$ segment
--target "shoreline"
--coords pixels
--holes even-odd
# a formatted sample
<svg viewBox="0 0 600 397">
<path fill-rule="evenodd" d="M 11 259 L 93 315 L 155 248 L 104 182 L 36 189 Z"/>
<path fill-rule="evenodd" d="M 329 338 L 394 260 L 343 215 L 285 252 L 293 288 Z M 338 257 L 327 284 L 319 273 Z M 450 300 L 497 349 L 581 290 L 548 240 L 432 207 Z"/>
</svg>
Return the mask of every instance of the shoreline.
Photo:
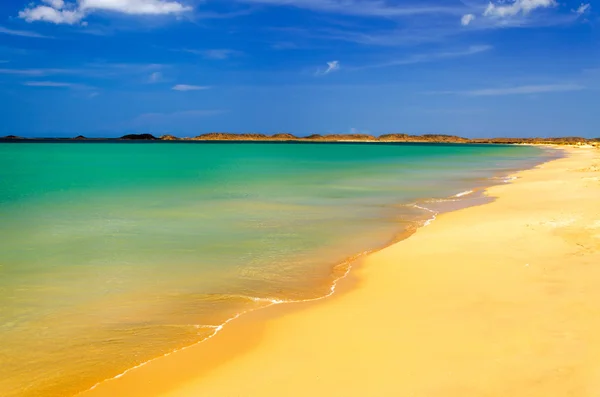
<svg viewBox="0 0 600 397">
<path fill-rule="evenodd" d="M 542 165 L 568 157 L 568 153 L 575 149 L 564 150 L 564 146 L 552 145 L 553 151 L 560 147 L 559 156 L 546 154 L 541 156 L 543 160 L 525 169 L 513 171 L 500 178 L 498 182 L 476 187 L 449 197 L 447 201 L 455 201 L 464 203 L 455 208 L 433 210 L 414 203 L 415 207 L 432 212 L 432 217 L 413 229 L 402 232 L 401 237 L 393 238 L 387 245 L 354 255 L 346 261 L 331 268 L 333 273 L 344 265 L 345 269 L 344 273 L 335 279 L 328 294 L 324 296 L 310 299 L 295 301 L 279 301 L 271 300 L 271 305 L 254 309 L 240 313 L 215 328 L 215 333 L 208 337 L 192 345 L 150 360 L 127 370 L 113 378 L 107 379 L 96 384 L 90 389 L 80 393 L 76 396 L 96 396 L 111 395 L 105 393 L 106 385 L 110 391 L 115 381 L 135 375 L 140 368 L 148 366 L 163 366 L 165 359 L 171 360 L 183 354 L 187 354 L 187 350 L 197 350 L 208 344 L 220 342 L 216 341 L 207 343 L 210 339 L 217 338 L 225 331 L 224 326 L 232 323 L 227 329 L 234 328 L 239 331 L 244 323 L 253 322 L 262 322 L 280 317 L 296 311 L 302 306 L 317 304 L 328 298 L 326 302 L 343 295 L 354 287 L 358 282 L 352 273 L 357 272 L 372 255 L 398 245 L 429 224 L 439 216 L 451 212 L 459 211 L 488 203 L 478 201 L 465 205 L 465 198 L 477 196 L 476 200 L 485 199 L 493 201 L 494 197 L 486 196 L 487 190 L 496 186 L 514 182 L 516 174 L 529 171 Z M 135 396 L 139 394 L 131 394 L 131 389 L 127 395 Z M 147 390 L 142 394 L 138 395 L 149 395 Z M 490 182 L 497 177 L 492 177 L 487 181 Z M 210 373 L 210 368 L 204 369 Z M 150 394 L 159 396 L 163 394 Z M 286 302 L 290 305 L 282 305 Z"/>
</svg>

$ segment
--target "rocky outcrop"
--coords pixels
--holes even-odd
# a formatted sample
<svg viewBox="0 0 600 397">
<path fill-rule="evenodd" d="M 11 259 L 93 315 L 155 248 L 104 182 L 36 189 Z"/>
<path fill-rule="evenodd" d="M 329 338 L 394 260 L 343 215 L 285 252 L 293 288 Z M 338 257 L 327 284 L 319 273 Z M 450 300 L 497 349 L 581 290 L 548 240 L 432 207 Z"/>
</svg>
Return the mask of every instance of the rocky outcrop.
<svg viewBox="0 0 600 397">
<path fill-rule="evenodd" d="M 323 138 L 323 136 L 318 134 L 311 134 L 313 135 L 309 135 L 303 138 L 297 138 L 299 139 L 314 140 L 318 140 Z"/>
<path fill-rule="evenodd" d="M 119 138 L 122 140 L 157 140 L 157 138 L 150 134 L 129 134 Z"/>
<path fill-rule="evenodd" d="M 159 138 L 160 140 L 169 141 L 179 140 L 180 139 L 172 135 L 170 135 L 166 134 L 168 135 L 163 135 Z"/>
<path fill-rule="evenodd" d="M 24 139 L 24 138 L 17 136 L 13 135 L 9 135 L 7 136 L 1 137 L 0 139 L 15 140 L 19 140 Z"/>
</svg>

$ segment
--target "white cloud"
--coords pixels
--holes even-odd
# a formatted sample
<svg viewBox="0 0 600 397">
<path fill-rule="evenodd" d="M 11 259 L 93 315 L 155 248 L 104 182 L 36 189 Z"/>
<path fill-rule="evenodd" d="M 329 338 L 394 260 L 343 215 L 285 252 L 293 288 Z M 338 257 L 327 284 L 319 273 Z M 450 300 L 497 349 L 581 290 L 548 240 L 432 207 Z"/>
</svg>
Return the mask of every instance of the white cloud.
<svg viewBox="0 0 600 397">
<path fill-rule="evenodd" d="M 53 8 L 58 10 L 62 9 L 65 5 L 64 0 L 41 0 L 45 3 L 49 5 Z"/>
<path fill-rule="evenodd" d="M 341 66 L 339 62 L 340 61 L 329 61 L 331 62 L 327 62 L 327 69 L 323 70 L 317 70 L 316 75 L 324 75 L 340 70 Z"/>
<path fill-rule="evenodd" d="M 465 14 L 467 15 L 463 15 L 461 19 L 461 25 L 464 26 L 468 26 L 472 21 L 476 19 L 475 15 L 473 14 Z"/>
<path fill-rule="evenodd" d="M 192 7 L 184 5 L 176 1 L 162 0 L 79 0 L 78 3 L 66 3 L 62 0 L 43 0 L 48 5 L 40 5 L 33 7 L 27 8 L 19 12 L 19 17 L 26 20 L 27 22 L 44 21 L 59 24 L 75 24 L 81 22 L 87 15 L 96 11 L 102 11 L 115 12 L 133 15 L 158 15 L 177 14 L 192 10 Z"/>
<path fill-rule="evenodd" d="M 191 10 L 191 7 L 187 6 L 175 1 L 155 0 L 80 0 L 80 8 L 84 10 L 98 10 L 119 12 L 129 14 L 138 14 L 155 15 L 179 13 Z"/>
<path fill-rule="evenodd" d="M 20 30 L 15 30 L 7 28 L 0 26 L 0 34 L 6 34 L 10 35 L 26 37 L 39 38 L 52 38 L 52 37 L 39 34 L 35 32 Z"/>
<path fill-rule="evenodd" d="M 154 72 L 149 76 L 148 81 L 150 83 L 156 83 L 162 81 L 163 77 L 163 74 L 160 72 Z"/>
<path fill-rule="evenodd" d="M 548 8 L 557 6 L 556 0 L 512 0 L 507 2 L 500 2 L 496 4 L 492 2 L 489 3 L 483 14 L 484 16 L 502 18 L 513 17 L 519 15 L 519 14 L 526 15 L 532 11 L 539 8 Z"/>
<path fill-rule="evenodd" d="M 83 12 L 78 9 L 72 10 L 60 10 L 47 6 L 38 6 L 33 8 L 28 8 L 18 13 L 19 17 L 26 20 L 27 22 L 44 21 L 59 24 L 67 24 L 71 25 L 79 22 L 84 16 Z"/>
<path fill-rule="evenodd" d="M 340 65 L 339 61 L 332 61 L 327 63 L 328 67 L 326 71 L 325 70 L 325 74 L 336 71 L 340 69 Z"/>
<path fill-rule="evenodd" d="M 172 87 L 172 90 L 179 91 L 190 91 L 205 90 L 211 88 L 208 86 L 203 86 L 191 85 L 183 84 L 179 84 Z"/>
<path fill-rule="evenodd" d="M 572 11 L 579 15 L 582 15 L 586 13 L 590 10 L 591 6 L 589 3 L 585 4 L 583 3 L 575 10 Z"/>
</svg>

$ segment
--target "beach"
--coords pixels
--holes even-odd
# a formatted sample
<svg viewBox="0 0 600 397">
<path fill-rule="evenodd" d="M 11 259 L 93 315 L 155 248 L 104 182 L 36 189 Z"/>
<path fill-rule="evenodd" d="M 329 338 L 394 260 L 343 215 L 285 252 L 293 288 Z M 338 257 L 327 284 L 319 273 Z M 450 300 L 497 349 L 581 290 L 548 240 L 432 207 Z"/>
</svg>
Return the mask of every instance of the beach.
<svg viewBox="0 0 600 397">
<path fill-rule="evenodd" d="M 566 157 L 515 174 L 513 182 L 491 187 L 485 192 L 494 202 L 440 215 L 436 220 L 407 239 L 371 255 L 355 266 L 330 298 L 317 301 L 275 306 L 240 317 L 206 342 L 153 361 L 81 394 L 86 397 L 107 396 L 305 396 L 393 395 L 416 396 L 592 396 L 600 394 L 600 300 L 600 214 L 600 150 L 589 147 L 566 149 Z"/>
<path fill-rule="evenodd" d="M 143 363 L 196 344 L 218 331 L 231 318 L 277 303 L 313 300 L 329 295 L 333 284 L 356 258 L 391 244 L 433 219 L 437 207 L 479 202 L 478 193 L 483 187 L 500 183 L 515 170 L 530 168 L 553 157 L 555 152 L 532 146 L 439 144 L 364 143 L 129 143 L 125 142 L 37 143 L 0 143 L 0 219 L 0 251 L 3 255 L 0 265 L 0 354 L 3 370 L 0 379 L 0 393 L 3 397 L 72 396 Z"/>
</svg>

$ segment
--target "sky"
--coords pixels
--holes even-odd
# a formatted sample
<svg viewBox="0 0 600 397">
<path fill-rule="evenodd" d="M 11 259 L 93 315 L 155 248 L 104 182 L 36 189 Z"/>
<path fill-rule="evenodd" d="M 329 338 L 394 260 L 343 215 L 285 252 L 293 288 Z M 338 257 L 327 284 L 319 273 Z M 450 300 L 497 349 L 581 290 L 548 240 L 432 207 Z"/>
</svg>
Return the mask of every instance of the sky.
<svg viewBox="0 0 600 397">
<path fill-rule="evenodd" d="M 600 137 L 600 0 L 390 0 L 1 0 L 0 5 L 0 134 L 33 137 L 64 137 L 78 135 L 112 137 L 130 133 L 172 134 L 183 137 L 211 132 L 320 134 L 343 133 L 370 133 L 449 134 L 470 137 L 515 136 L 571 136 Z"/>
</svg>

